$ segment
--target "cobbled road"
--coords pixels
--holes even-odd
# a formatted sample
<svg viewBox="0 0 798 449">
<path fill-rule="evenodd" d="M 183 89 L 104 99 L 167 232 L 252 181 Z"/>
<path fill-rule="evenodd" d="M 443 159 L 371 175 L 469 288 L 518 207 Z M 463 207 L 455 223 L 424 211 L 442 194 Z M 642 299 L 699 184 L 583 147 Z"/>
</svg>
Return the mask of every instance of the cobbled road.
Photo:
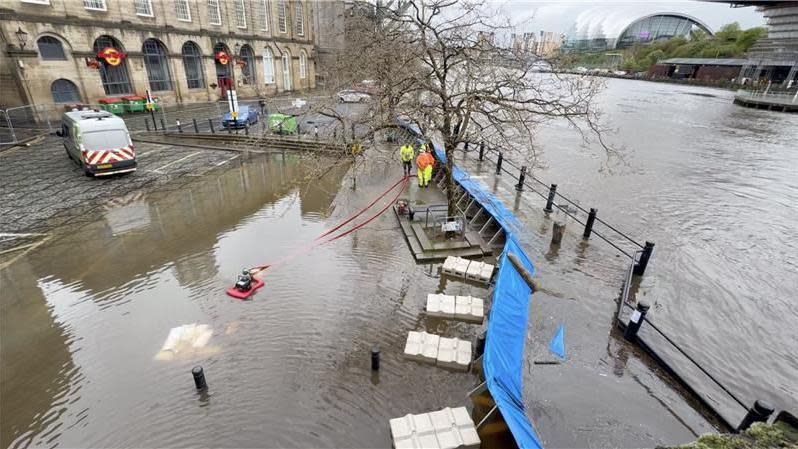
<svg viewBox="0 0 798 449">
<path fill-rule="evenodd" d="M 231 152 L 146 143 L 135 143 L 139 169 L 134 173 L 105 177 L 91 178 L 84 176 L 82 171 L 67 155 L 60 138 L 48 136 L 29 146 L 13 147 L 0 152 L 0 234 L 6 237 L 1 243 L 9 240 L 9 234 L 26 233 L 46 233 L 57 227 L 96 220 L 95 210 L 133 194 L 145 193 L 151 189 L 179 188 L 181 179 L 186 181 L 221 166 L 239 161 L 239 154 Z"/>
</svg>

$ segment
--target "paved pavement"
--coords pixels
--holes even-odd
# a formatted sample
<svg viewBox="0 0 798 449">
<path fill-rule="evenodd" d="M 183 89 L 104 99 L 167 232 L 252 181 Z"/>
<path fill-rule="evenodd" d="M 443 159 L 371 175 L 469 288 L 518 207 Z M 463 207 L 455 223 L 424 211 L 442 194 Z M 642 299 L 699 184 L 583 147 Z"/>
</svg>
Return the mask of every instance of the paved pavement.
<svg viewBox="0 0 798 449">
<path fill-rule="evenodd" d="M 0 249 L 9 247 L 8 242 L 15 240 L 15 234 L 26 233 L 46 233 L 58 226 L 94 220 L 93 214 L 98 208 L 133 194 L 140 193 L 157 186 L 180 184 L 181 178 L 185 181 L 227 164 L 239 162 L 241 157 L 239 153 L 143 143 L 137 144 L 138 170 L 134 173 L 97 178 L 84 177 L 82 170 L 67 156 L 60 138 L 49 136 L 28 146 L 14 147 L 0 151 Z"/>
</svg>

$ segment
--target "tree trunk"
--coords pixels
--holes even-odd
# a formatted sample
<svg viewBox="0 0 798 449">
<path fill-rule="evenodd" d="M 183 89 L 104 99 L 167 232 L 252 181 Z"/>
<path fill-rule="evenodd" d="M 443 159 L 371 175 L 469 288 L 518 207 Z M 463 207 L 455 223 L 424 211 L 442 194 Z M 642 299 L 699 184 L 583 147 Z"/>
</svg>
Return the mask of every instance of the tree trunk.
<svg viewBox="0 0 798 449">
<path fill-rule="evenodd" d="M 453 175 L 452 177 L 454 162 L 454 152 L 451 145 L 447 142 L 445 147 L 446 161 L 444 168 L 445 182 L 445 187 L 446 191 L 448 208 L 447 209 L 447 214 L 449 217 L 456 215 L 456 208 L 454 194 L 455 189 L 454 186 Z"/>
</svg>

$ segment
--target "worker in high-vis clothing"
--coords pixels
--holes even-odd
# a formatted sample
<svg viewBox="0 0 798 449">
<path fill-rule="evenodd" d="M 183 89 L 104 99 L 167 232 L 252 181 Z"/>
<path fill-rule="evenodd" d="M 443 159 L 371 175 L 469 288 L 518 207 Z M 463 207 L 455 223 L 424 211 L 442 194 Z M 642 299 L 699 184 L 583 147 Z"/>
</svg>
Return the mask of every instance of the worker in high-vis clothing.
<svg viewBox="0 0 798 449">
<path fill-rule="evenodd" d="M 402 161 L 404 173 L 405 176 L 409 176 L 411 172 L 413 157 L 414 159 L 415 153 L 412 144 L 405 144 L 400 149 L 400 156 Z"/>
<path fill-rule="evenodd" d="M 432 172 L 435 161 L 431 153 L 428 151 L 420 153 L 416 160 L 418 183 L 419 187 L 428 187 L 430 181 L 432 176 Z"/>
</svg>

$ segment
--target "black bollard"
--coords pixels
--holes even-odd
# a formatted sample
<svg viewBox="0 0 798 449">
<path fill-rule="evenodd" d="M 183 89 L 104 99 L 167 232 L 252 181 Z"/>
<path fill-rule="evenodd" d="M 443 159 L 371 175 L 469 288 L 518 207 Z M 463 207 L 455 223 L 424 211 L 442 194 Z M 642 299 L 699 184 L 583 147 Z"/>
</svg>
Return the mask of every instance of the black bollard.
<svg viewBox="0 0 798 449">
<path fill-rule="evenodd" d="M 378 371 L 380 367 L 380 350 L 379 345 L 374 345 L 371 350 L 371 369 L 374 371 Z"/>
<path fill-rule="evenodd" d="M 301 130 L 300 125 L 301 124 L 297 123 L 297 135 L 298 137 L 301 133 Z"/>
<path fill-rule="evenodd" d="M 249 136 L 249 125 L 245 125 L 245 135 Z"/>
<path fill-rule="evenodd" d="M 160 118 L 161 127 L 163 131 L 167 131 L 166 130 L 165 122 L 163 117 Z"/>
<path fill-rule="evenodd" d="M 278 128 L 278 132 L 281 136 L 283 133 L 283 124 L 284 123 L 280 122 Z"/>
<path fill-rule="evenodd" d="M 624 332 L 624 338 L 629 341 L 635 341 L 636 339 L 637 333 L 650 307 L 648 304 L 642 301 L 637 301 L 636 310 L 632 314 Z"/>
<path fill-rule="evenodd" d="M 774 411 L 773 407 L 765 401 L 756 400 L 743 419 L 737 428 L 737 432 L 743 431 L 749 428 L 753 423 L 760 422 L 766 422 L 770 416 Z"/>
<path fill-rule="evenodd" d="M 145 125 L 147 132 L 150 132 L 151 130 L 149 122 L 149 121 L 145 116 Z"/>
<path fill-rule="evenodd" d="M 635 265 L 634 270 L 634 275 L 643 275 L 645 271 L 654 247 L 654 243 L 652 242 L 646 241 L 639 260 Z"/>
<path fill-rule="evenodd" d="M 521 169 L 518 180 L 518 182 L 515 187 L 517 191 L 523 191 L 523 187 L 525 179 L 527 168 L 526 166 L 522 166 Z"/>
<path fill-rule="evenodd" d="M 547 200 L 546 206 L 544 209 L 545 212 L 551 212 L 554 210 L 552 209 L 554 202 L 555 196 L 556 194 L 557 184 L 551 184 L 548 197 Z"/>
<path fill-rule="evenodd" d="M 207 385 L 204 374 L 203 368 L 200 366 L 196 366 L 192 369 L 192 373 L 194 380 L 196 389 L 201 391 L 207 389 Z"/>
<path fill-rule="evenodd" d="M 213 121 L 210 117 L 208 120 L 210 130 L 212 134 L 215 134 L 215 130 L 213 125 Z"/>
<path fill-rule="evenodd" d="M 467 153 L 468 151 L 469 143 L 467 140 L 464 144 L 464 153 Z"/>
<path fill-rule="evenodd" d="M 181 133 L 183 132 L 180 120 L 176 120 L 176 125 L 179 133 Z"/>
<path fill-rule="evenodd" d="M 352 138 L 354 141 L 355 137 L 355 125 L 353 122 L 351 125 L 351 130 Z"/>
<path fill-rule="evenodd" d="M 589 239 L 592 232 L 592 228 L 595 221 L 597 210 L 596 208 L 591 208 L 588 215 L 583 234 L 583 239 Z"/>
<path fill-rule="evenodd" d="M 478 358 L 483 355 L 485 346 L 486 337 L 486 333 L 479 333 L 476 340 L 475 346 L 474 359 Z"/>
<path fill-rule="evenodd" d="M 483 141 L 481 144 L 480 142 L 479 155 L 479 161 L 483 161 L 484 157 L 484 148 L 485 146 Z"/>
<path fill-rule="evenodd" d="M 233 126 L 229 124 L 228 124 L 227 128 L 228 134 L 232 134 L 232 130 Z"/>
<path fill-rule="evenodd" d="M 197 122 L 195 118 L 192 118 L 193 125 L 195 133 L 199 133 Z"/>
<path fill-rule="evenodd" d="M 502 152 L 499 152 L 498 155 L 496 170 L 496 175 L 500 175 L 501 173 L 501 167 L 503 160 L 503 156 Z"/>
</svg>

